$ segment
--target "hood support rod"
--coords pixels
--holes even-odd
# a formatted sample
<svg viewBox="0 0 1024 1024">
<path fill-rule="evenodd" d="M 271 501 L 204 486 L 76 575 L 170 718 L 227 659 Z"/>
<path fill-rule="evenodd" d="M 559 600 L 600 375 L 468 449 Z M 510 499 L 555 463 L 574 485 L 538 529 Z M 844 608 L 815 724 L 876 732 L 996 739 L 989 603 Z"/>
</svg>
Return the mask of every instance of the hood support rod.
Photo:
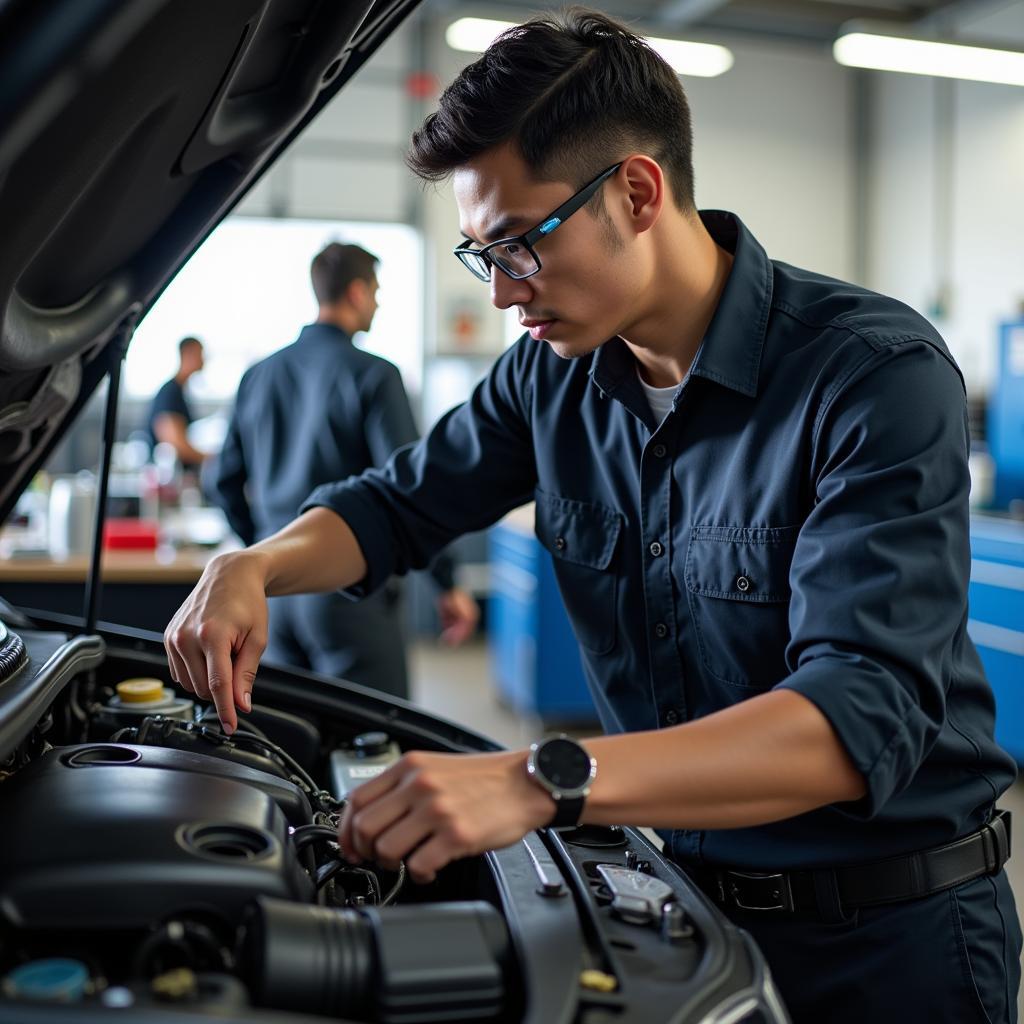
<svg viewBox="0 0 1024 1024">
<path fill-rule="evenodd" d="M 104 428 L 91 559 L 86 583 L 84 613 L 86 635 L 95 632 L 102 586 L 101 563 L 103 540 L 112 456 L 112 449 L 115 442 L 117 413 L 121 375 L 127 349 L 134 332 L 137 315 L 134 311 L 120 326 L 116 336 L 109 348 L 108 388 L 106 402 Z"/>
</svg>

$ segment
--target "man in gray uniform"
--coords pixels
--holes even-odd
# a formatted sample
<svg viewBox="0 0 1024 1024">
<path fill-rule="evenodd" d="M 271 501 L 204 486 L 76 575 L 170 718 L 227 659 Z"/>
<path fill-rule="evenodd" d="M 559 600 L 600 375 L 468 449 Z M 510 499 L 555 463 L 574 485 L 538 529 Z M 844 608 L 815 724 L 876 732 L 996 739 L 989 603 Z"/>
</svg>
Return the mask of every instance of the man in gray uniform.
<svg viewBox="0 0 1024 1024">
<path fill-rule="evenodd" d="M 297 341 L 250 368 L 242 378 L 225 444 L 216 468 L 211 497 L 223 508 L 233 529 L 247 545 L 271 535 L 294 519 L 302 502 L 316 486 L 362 473 L 367 468 L 384 465 L 395 450 L 417 439 L 418 433 L 399 371 L 390 361 L 357 349 L 351 340 L 356 333 L 369 330 L 377 308 L 376 257 L 355 245 L 332 243 L 315 257 L 311 266 L 312 285 L 319 305 L 318 321 L 303 328 Z M 357 604 L 338 593 L 291 595 L 270 601 L 268 661 L 292 665 L 343 678 L 407 698 L 408 677 L 397 583 L 393 582 L 367 600 Z M 479 616 L 471 595 L 454 586 L 451 560 L 442 554 L 430 570 L 441 591 L 438 606 L 445 641 L 456 645 L 472 634 Z"/>
</svg>

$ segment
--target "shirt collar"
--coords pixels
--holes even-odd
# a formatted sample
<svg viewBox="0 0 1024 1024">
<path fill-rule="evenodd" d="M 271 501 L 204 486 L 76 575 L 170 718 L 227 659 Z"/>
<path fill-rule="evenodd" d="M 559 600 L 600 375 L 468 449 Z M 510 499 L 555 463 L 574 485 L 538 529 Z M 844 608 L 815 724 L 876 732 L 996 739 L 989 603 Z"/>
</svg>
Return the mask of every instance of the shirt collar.
<svg viewBox="0 0 1024 1024">
<path fill-rule="evenodd" d="M 348 333 L 335 325 L 321 322 L 314 322 L 303 327 L 298 338 L 299 342 L 314 340 L 330 339 L 351 343 L 352 339 Z"/>
<path fill-rule="evenodd" d="M 772 298 L 773 277 L 771 263 L 764 250 L 738 217 L 728 212 L 709 210 L 699 214 L 709 233 L 716 243 L 734 255 L 734 262 L 714 315 L 690 370 L 691 376 L 701 376 L 749 396 L 756 395 L 761 360 Z M 635 360 L 621 339 L 615 338 L 599 347 L 594 356 L 591 372 L 595 384 L 606 394 L 610 394 L 627 379 L 635 375 Z"/>
</svg>

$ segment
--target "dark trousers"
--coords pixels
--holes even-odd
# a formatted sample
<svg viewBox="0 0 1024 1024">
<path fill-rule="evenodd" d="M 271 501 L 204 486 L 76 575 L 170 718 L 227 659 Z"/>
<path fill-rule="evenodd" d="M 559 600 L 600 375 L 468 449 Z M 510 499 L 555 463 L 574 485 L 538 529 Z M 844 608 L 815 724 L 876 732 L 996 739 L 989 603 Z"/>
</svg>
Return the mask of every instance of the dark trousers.
<svg viewBox="0 0 1024 1024">
<path fill-rule="evenodd" d="M 339 678 L 408 699 L 409 685 L 400 595 L 396 586 L 389 585 L 362 601 L 354 603 L 338 593 L 293 595 L 269 599 L 269 635 L 264 660 L 270 663 L 292 666 Z"/>
<path fill-rule="evenodd" d="M 924 898 L 883 907 L 859 908 L 838 924 L 728 910 L 733 922 L 751 933 L 765 956 L 794 1024 L 1016 1024 L 1020 974 L 1021 930 L 1012 893 L 1004 871 Z"/>
</svg>

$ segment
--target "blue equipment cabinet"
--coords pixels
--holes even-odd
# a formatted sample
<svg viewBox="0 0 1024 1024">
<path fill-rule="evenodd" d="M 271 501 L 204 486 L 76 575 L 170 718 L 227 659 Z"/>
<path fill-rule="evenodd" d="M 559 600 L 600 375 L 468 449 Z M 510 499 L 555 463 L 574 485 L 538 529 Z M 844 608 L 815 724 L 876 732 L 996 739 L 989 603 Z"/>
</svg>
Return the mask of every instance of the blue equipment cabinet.
<svg viewBox="0 0 1024 1024">
<path fill-rule="evenodd" d="M 503 699 L 517 711 L 538 715 L 543 721 L 582 724 L 596 721 L 596 713 L 581 666 L 578 646 L 559 593 L 550 556 L 534 535 L 533 505 L 514 512 L 488 533 L 491 586 L 488 608 L 488 637 L 492 673 Z"/>
<path fill-rule="evenodd" d="M 988 445 L 995 467 L 995 489 L 993 505 L 1004 508 L 1014 499 L 1024 499 L 1024 321 L 1003 323 L 1000 327 L 998 373 L 989 403 L 988 418 Z"/>
<path fill-rule="evenodd" d="M 995 695 L 997 741 L 1024 766 L 1024 523 L 983 516 L 973 516 L 971 520 L 971 540 L 972 562 L 969 590 L 969 613 L 968 632 L 977 647 Z"/>
</svg>

